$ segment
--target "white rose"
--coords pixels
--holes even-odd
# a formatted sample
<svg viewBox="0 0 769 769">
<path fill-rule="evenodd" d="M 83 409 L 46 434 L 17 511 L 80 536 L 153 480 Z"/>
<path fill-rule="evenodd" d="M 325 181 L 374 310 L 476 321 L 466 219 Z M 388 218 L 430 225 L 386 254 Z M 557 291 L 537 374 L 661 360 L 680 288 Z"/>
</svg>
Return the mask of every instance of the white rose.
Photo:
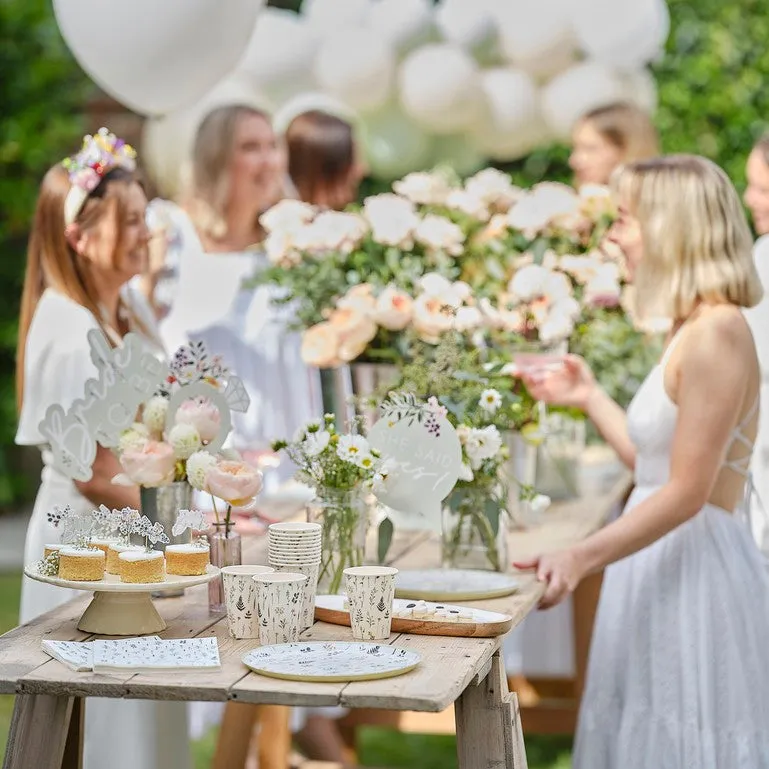
<svg viewBox="0 0 769 769">
<path fill-rule="evenodd" d="M 556 302 L 571 296 L 572 292 L 572 286 L 567 276 L 561 272 L 550 272 L 545 290 L 544 295 L 550 302 Z"/>
<path fill-rule="evenodd" d="M 460 332 L 465 332 L 477 329 L 483 325 L 483 316 L 481 312 L 478 308 L 465 306 L 457 309 L 454 316 L 454 328 Z"/>
<path fill-rule="evenodd" d="M 545 321 L 539 326 L 539 338 L 542 343 L 550 343 L 562 341 L 570 337 L 574 330 L 574 322 L 570 316 L 566 314 L 559 313 L 557 314 L 549 315 Z"/>
<path fill-rule="evenodd" d="M 118 445 L 118 450 L 121 454 L 127 451 L 138 450 L 142 450 L 151 437 L 149 429 L 145 424 L 135 423 L 131 427 L 121 432 Z"/>
<path fill-rule="evenodd" d="M 458 480 L 466 482 L 472 482 L 474 479 L 474 474 L 473 470 L 468 463 L 462 462 L 458 476 Z"/>
<path fill-rule="evenodd" d="M 380 295 L 377 300 L 373 318 L 378 325 L 386 329 L 395 331 L 404 329 L 411 321 L 413 310 L 413 300 L 409 295 L 393 287 L 387 287 Z"/>
<path fill-rule="evenodd" d="M 446 206 L 451 209 L 457 210 L 482 222 L 488 221 L 490 217 L 490 212 L 487 203 L 482 197 L 464 190 L 458 189 L 451 191 L 447 197 Z"/>
<path fill-rule="evenodd" d="M 445 217 L 432 214 L 428 214 L 419 223 L 415 232 L 415 239 L 430 249 L 439 250 L 454 256 L 459 256 L 463 253 L 465 236 L 461 228 Z"/>
<path fill-rule="evenodd" d="M 580 200 L 574 190 L 565 185 L 554 183 L 542 183 L 537 185 L 514 205 L 508 213 L 508 223 L 511 228 L 523 231 L 528 238 L 533 238 L 553 222 L 559 219 L 575 215 L 579 212 Z"/>
<path fill-rule="evenodd" d="M 409 174 L 402 179 L 393 183 L 393 189 L 398 194 L 417 204 L 434 205 L 444 205 L 452 188 L 445 176 L 438 172 L 417 172 Z"/>
<path fill-rule="evenodd" d="M 337 301 L 337 308 L 342 309 L 351 309 L 368 316 L 372 315 L 376 308 L 377 301 L 374 295 L 372 286 L 368 283 L 362 283 L 350 288 L 346 294 Z"/>
<path fill-rule="evenodd" d="M 427 294 L 423 294 L 414 301 L 412 323 L 420 339 L 430 344 L 437 344 L 443 334 L 452 329 L 454 320 L 453 313 L 440 298 Z"/>
<path fill-rule="evenodd" d="M 413 203 L 405 198 L 391 193 L 386 193 L 364 199 L 363 215 L 371 225 L 372 237 L 376 242 L 388 246 L 392 246 L 407 250 L 413 248 L 413 236 L 419 221 Z"/>
<path fill-rule="evenodd" d="M 197 451 L 190 456 L 187 460 L 186 469 L 188 481 L 192 487 L 200 491 L 206 491 L 206 474 L 210 468 L 217 464 L 217 460 L 215 456 L 206 451 Z"/>
<path fill-rule="evenodd" d="M 299 229 L 294 235 L 294 241 L 298 249 L 318 253 L 333 251 L 349 254 L 360 245 L 361 241 L 368 231 L 368 224 L 360 215 L 333 211 L 324 211 L 312 223 Z"/>
<path fill-rule="evenodd" d="M 551 506 L 551 499 L 549 496 L 542 494 L 536 494 L 529 502 L 532 512 L 537 514 L 545 512 Z"/>
<path fill-rule="evenodd" d="M 169 432 L 167 439 L 172 448 L 177 459 L 187 459 L 193 454 L 202 448 L 202 442 L 199 434 L 197 430 L 192 424 L 180 423 L 173 426 Z"/>
<path fill-rule="evenodd" d="M 269 233 L 264 241 L 265 252 L 271 264 L 287 267 L 296 265 L 301 259 L 297 251 L 294 247 L 294 243 L 290 234 L 284 231 L 278 230 Z"/>
<path fill-rule="evenodd" d="M 603 185 L 591 184 L 586 184 L 581 186 L 579 190 L 580 208 L 583 214 L 591 219 L 595 220 L 605 215 L 612 216 L 616 214 L 616 208 L 613 195 L 609 187 Z"/>
<path fill-rule="evenodd" d="M 602 269 L 585 285 L 584 296 L 584 300 L 588 303 L 596 305 L 609 306 L 619 306 L 622 295 L 622 291 L 616 270 L 608 269 L 604 270 Z M 613 265 L 605 265 L 609 268 L 616 267 Z"/>
<path fill-rule="evenodd" d="M 419 279 L 418 285 L 422 292 L 431 296 L 436 297 L 444 296 L 450 293 L 452 289 L 452 283 L 448 279 L 437 273 L 427 273 Z"/>
<path fill-rule="evenodd" d="M 572 276 L 578 283 L 585 284 L 595 276 L 601 266 L 599 261 L 593 257 L 588 256 L 566 255 L 560 258 L 558 262 L 558 268 L 564 272 Z"/>
<path fill-rule="evenodd" d="M 284 199 L 262 214 L 258 220 L 267 233 L 279 231 L 289 232 L 296 229 L 302 225 L 307 224 L 314 218 L 316 211 L 314 207 L 306 203 L 292 199 Z"/>
<path fill-rule="evenodd" d="M 486 168 L 469 178 L 465 183 L 465 189 L 467 193 L 482 200 L 488 206 L 499 212 L 507 211 L 523 194 L 521 189 L 513 185 L 508 175 L 494 168 Z"/>
<path fill-rule="evenodd" d="M 165 428 L 167 412 L 168 412 L 168 399 L 162 396 L 154 396 L 147 401 L 143 408 L 142 415 L 142 422 L 151 431 L 156 434 L 162 433 Z"/>
<path fill-rule="evenodd" d="M 552 273 L 541 265 L 531 264 L 518 269 L 510 282 L 508 287 L 511 293 L 520 301 L 528 302 L 540 297 L 545 296 Z"/>
</svg>

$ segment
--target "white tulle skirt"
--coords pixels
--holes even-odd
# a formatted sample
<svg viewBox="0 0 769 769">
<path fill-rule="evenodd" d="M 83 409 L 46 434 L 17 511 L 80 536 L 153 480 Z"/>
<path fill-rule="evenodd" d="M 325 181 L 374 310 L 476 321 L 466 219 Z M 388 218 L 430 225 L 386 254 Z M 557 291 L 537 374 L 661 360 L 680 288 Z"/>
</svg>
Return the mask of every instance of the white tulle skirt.
<svg viewBox="0 0 769 769">
<path fill-rule="evenodd" d="M 769 769 L 769 577 L 747 526 L 738 517 L 709 504 L 691 520 L 640 552 L 610 566 L 606 571 L 593 637 L 587 682 L 580 715 L 573 764 L 576 769 Z M 628 509 L 653 493 L 655 489 L 636 488 L 628 503 Z"/>
</svg>

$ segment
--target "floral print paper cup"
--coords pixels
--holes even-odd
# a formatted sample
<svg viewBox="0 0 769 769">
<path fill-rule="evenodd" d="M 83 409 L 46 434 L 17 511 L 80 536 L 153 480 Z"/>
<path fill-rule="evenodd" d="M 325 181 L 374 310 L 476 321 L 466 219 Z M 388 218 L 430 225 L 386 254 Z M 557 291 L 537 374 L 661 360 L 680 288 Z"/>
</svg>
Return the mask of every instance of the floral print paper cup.
<svg viewBox="0 0 769 769">
<path fill-rule="evenodd" d="M 228 627 L 231 636 L 236 639 L 247 639 L 258 638 L 257 598 L 258 586 L 254 581 L 253 576 L 261 574 L 274 573 L 275 569 L 269 566 L 253 565 L 237 565 L 222 568 L 221 572 L 224 590 Z"/>
<path fill-rule="evenodd" d="M 306 575 L 293 572 L 262 574 L 255 575 L 253 579 L 257 586 L 257 607 L 260 644 L 266 645 L 297 642 L 300 632 L 305 586 L 308 580 Z"/>
<path fill-rule="evenodd" d="M 344 569 L 347 594 L 349 602 L 351 623 L 353 638 L 360 640 L 384 640 L 390 637 L 391 628 L 392 608 L 395 590 L 395 577 L 398 572 L 397 568 L 377 566 L 361 566 Z"/>
</svg>

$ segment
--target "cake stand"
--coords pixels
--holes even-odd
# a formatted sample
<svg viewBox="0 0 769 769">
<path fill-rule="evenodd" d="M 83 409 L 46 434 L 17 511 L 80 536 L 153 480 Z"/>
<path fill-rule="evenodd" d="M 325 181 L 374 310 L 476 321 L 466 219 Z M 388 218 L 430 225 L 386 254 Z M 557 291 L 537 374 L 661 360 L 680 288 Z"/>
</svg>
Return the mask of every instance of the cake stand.
<svg viewBox="0 0 769 769">
<path fill-rule="evenodd" d="M 179 590 L 207 583 L 219 577 L 220 571 L 216 566 L 208 565 L 205 575 L 193 576 L 166 575 L 165 582 L 151 583 L 122 583 L 117 575 L 106 574 L 104 579 L 99 581 L 73 581 L 40 574 L 34 565 L 23 569 L 26 576 L 37 581 L 60 587 L 94 592 L 93 598 L 77 624 L 78 630 L 99 635 L 126 636 L 153 634 L 165 630 L 166 624 L 152 602 L 152 593 Z"/>
</svg>

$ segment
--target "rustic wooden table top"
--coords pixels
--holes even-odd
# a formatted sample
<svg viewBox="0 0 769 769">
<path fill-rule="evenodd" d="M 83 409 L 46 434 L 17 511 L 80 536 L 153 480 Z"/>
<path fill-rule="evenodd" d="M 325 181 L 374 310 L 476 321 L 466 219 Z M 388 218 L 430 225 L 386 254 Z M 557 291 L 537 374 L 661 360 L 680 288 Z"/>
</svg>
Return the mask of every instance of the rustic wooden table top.
<svg viewBox="0 0 769 769">
<path fill-rule="evenodd" d="M 230 700 L 253 703 L 310 706 L 340 705 L 353 708 L 374 708 L 439 712 L 453 703 L 472 681 L 484 678 L 501 639 L 456 638 L 393 634 L 387 643 L 412 648 L 422 655 L 422 663 L 413 671 L 400 677 L 368 682 L 321 684 L 277 680 L 251 673 L 241 662 L 243 654 L 258 645 L 254 640 L 234 640 L 228 635 L 226 619 L 209 615 L 206 586 L 188 589 L 183 597 L 156 600 L 155 604 L 169 627 L 159 635 L 164 638 L 217 637 L 222 665 L 220 671 L 149 674 L 99 674 L 75 672 L 42 652 L 41 639 L 84 641 L 94 638 L 75 627 L 91 595 L 68 603 L 26 625 L 19 627 L 0 637 L 0 693 L 41 694 L 70 697 L 119 697 L 162 700 L 213 701 Z M 510 534 L 510 558 L 556 549 L 580 540 L 601 526 L 628 489 L 630 479 L 625 475 L 602 495 L 555 505 L 545 514 L 542 526 Z M 393 543 L 390 556 L 396 565 L 414 568 L 438 565 L 437 540 L 429 535 L 400 532 Z M 516 594 L 497 599 L 465 604 L 513 615 L 515 627 L 535 608 L 543 589 L 528 575 L 521 575 L 524 584 Z M 304 640 L 351 640 L 349 628 L 319 622 L 301 635 Z M 244 542 L 244 563 L 266 562 L 266 537 L 253 537 Z"/>
</svg>

